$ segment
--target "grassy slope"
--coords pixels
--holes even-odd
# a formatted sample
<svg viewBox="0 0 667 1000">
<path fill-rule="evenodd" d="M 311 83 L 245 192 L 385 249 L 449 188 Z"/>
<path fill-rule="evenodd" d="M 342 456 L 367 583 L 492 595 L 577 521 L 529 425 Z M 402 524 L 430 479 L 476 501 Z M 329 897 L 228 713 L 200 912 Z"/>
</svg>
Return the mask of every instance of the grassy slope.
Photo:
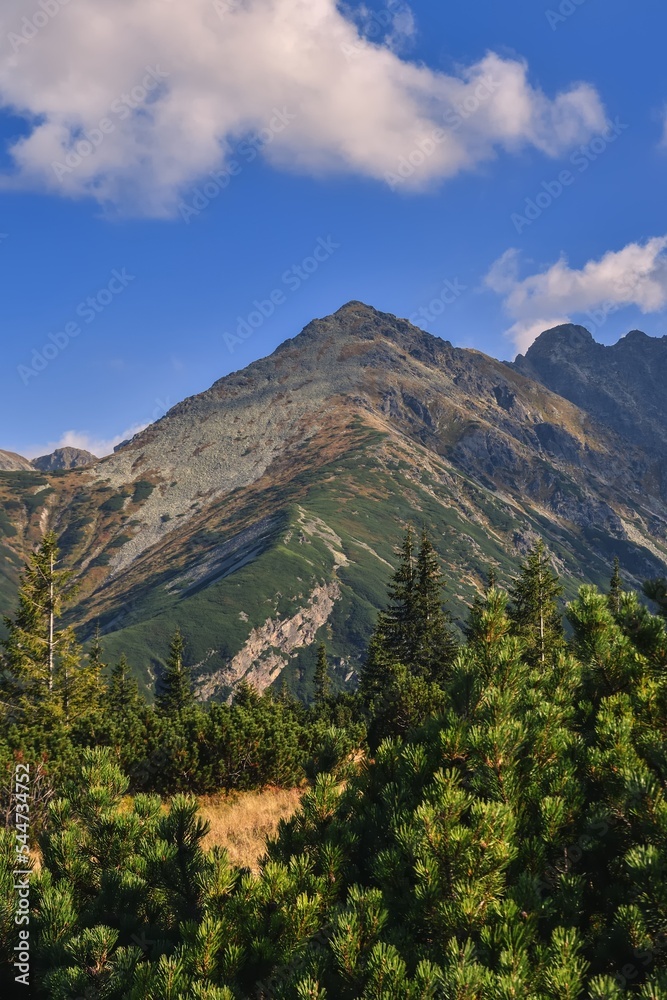
<svg viewBox="0 0 667 1000">
<path fill-rule="evenodd" d="M 217 670 L 242 647 L 252 627 L 261 626 L 267 618 L 290 617 L 303 605 L 314 586 L 338 577 L 342 595 L 318 637 L 326 640 L 337 668 L 337 681 L 341 686 L 366 645 L 378 609 L 384 602 L 395 547 L 407 522 L 426 526 L 440 553 L 447 578 L 458 583 L 449 596 L 449 607 L 459 622 L 491 563 L 502 581 L 509 581 L 516 569 L 516 540 L 541 533 L 561 564 L 568 597 L 584 582 L 606 583 L 612 556 L 611 542 L 603 535 L 594 541 L 602 554 L 597 554 L 579 529 L 562 529 L 553 519 L 515 506 L 463 477 L 454 475 L 418 449 L 390 452 L 383 436 L 372 432 L 345 455 L 283 487 L 274 527 L 245 564 L 218 579 L 182 591 L 146 580 L 141 592 L 135 593 L 118 628 L 104 637 L 104 650 L 110 659 L 126 651 L 137 674 L 148 684 L 166 655 L 170 633 L 178 624 L 187 638 L 189 657 L 205 673 Z M 309 696 L 316 646 L 298 649 L 284 673 L 293 691 Z M 335 570 L 334 556 L 324 539 L 303 529 L 309 519 L 326 527 L 338 535 L 347 563 Z M 219 534 L 219 541 L 227 540 L 233 524 Z"/>
<path fill-rule="evenodd" d="M 105 558 L 132 529 L 133 519 L 153 487 L 141 478 L 119 490 L 90 480 L 84 471 L 43 476 L 39 473 L 0 473 L 0 558 L 0 613 L 10 613 L 17 577 L 26 551 L 37 543 L 48 503 L 67 565 L 90 561 L 82 579 L 81 600 L 71 619 L 77 624 L 87 621 L 81 637 L 89 636 L 93 621 L 101 623 L 107 657 L 114 660 L 124 651 L 148 692 L 166 656 L 171 633 L 178 624 L 188 640 L 188 656 L 202 674 L 218 671 L 243 647 L 251 630 L 271 619 L 288 619 L 306 603 L 314 588 L 337 577 L 342 594 L 316 639 L 326 639 L 336 670 L 336 681 L 341 686 L 359 661 L 385 596 L 396 545 L 407 523 L 426 526 L 441 555 L 446 575 L 457 587 L 449 596 L 450 610 L 459 621 L 491 563 L 502 582 L 512 578 L 519 554 L 534 534 L 542 534 L 559 561 L 569 597 L 581 582 L 605 583 L 614 554 L 635 581 L 644 577 L 646 549 L 592 529 L 581 529 L 557 520 L 533 501 L 514 502 L 460 474 L 430 451 L 353 416 L 327 428 L 253 486 L 228 494 L 166 536 L 164 544 L 141 557 L 125 576 L 106 578 Z M 283 675 L 292 689 L 306 697 L 310 694 L 315 645 L 295 651 Z M 562 495 L 580 489 L 573 481 L 551 468 Z M 345 556 L 337 570 L 327 530 L 340 539 L 333 547 Z"/>
</svg>

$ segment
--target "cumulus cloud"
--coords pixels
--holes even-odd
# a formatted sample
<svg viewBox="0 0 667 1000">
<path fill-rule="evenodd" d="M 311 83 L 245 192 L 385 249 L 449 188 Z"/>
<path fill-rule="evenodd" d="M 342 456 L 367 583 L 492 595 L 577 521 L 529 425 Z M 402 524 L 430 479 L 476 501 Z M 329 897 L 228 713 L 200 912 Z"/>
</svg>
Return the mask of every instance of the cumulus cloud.
<svg viewBox="0 0 667 1000">
<path fill-rule="evenodd" d="M 71 447 L 88 451 L 100 458 L 112 453 L 115 446 L 132 437 L 145 428 L 146 424 L 138 424 L 109 439 L 100 438 L 83 431 L 70 430 L 65 432 L 58 441 L 53 441 L 43 445 L 36 445 L 20 450 L 25 457 L 31 459 L 51 453 L 59 448 Z"/>
<path fill-rule="evenodd" d="M 73 197 L 92 196 L 102 203 L 153 216 L 175 212 L 181 192 L 224 165 L 236 143 L 250 132 L 270 128 L 272 138 L 261 149 L 273 165 L 313 173 L 344 171 L 385 181 L 405 161 L 421 160 L 404 180 L 407 188 L 419 189 L 473 168 L 502 152 L 530 146 L 553 156 L 604 128 L 605 113 L 594 87 L 579 82 L 551 98 L 529 81 L 526 63 L 489 52 L 479 61 L 447 75 L 399 56 L 400 42 L 412 37 L 416 28 L 408 6 L 391 4 L 389 29 L 377 41 L 364 36 L 363 27 L 332 0 L 84 0 L 3 1 L 0 28 L 4 40 L 0 55 L 0 106 L 25 119 L 27 133 L 9 145 L 15 171 L 0 178 L 4 186 L 34 185 Z M 288 121 L 282 129 L 268 126 L 279 110 Z M 434 142 L 434 129 L 445 131 Z"/>
<path fill-rule="evenodd" d="M 644 313 L 660 312 L 667 307 L 667 236 L 649 238 L 644 244 L 632 243 L 617 251 L 609 251 L 599 259 L 589 261 L 579 270 L 570 268 L 565 256 L 547 270 L 520 278 L 520 251 L 511 248 L 493 264 L 485 279 L 487 286 L 503 297 L 505 309 L 515 322 L 507 332 L 520 352 L 524 352 L 541 332 L 562 323 L 571 322 L 574 315 L 583 314 L 584 325 L 595 326 L 603 322 L 607 315 L 622 307 L 634 305 Z"/>
</svg>

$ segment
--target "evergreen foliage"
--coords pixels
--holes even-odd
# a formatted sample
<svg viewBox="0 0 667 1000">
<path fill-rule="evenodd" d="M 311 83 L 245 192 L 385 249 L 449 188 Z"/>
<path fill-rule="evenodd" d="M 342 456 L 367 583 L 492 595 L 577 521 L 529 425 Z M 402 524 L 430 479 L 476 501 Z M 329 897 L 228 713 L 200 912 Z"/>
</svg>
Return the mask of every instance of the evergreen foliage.
<svg viewBox="0 0 667 1000">
<path fill-rule="evenodd" d="M 643 589 L 644 593 L 647 597 L 658 605 L 659 612 L 663 617 L 667 618 L 667 578 L 659 578 L 645 582 Z"/>
<path fill-rule="evenodd" d="M 378 625 L 357 696 L 326 696 L 326 652 L 322 650 L 317 688 L 326 713 L 242 684 L 231 706 L 194 704 L 180 636 L 172 641 L 170 691 L 181 693 L 153 708 L 141 700 L 124 657 L 112 667 L 103 709 L 74 722 L 61 710 L 55 722 L 3 708 L 7 737 L 0 741 L 0 762 L 10 764 L 19 747 L 59 763 L 58 782 L 39 832 L 40 865 L 31 878 L 31 962 L 36 996 L 68 1000 L 165 1000 L 169 998 L 319 1000 L 519 1000 L 667 1000 L 667 739 L 667 622 L 619 584 L 613 598 L 586 586 L 566 609 L 570 638 L 566 641 L 558 609 L 561 589 L 542 546 L 531 551 L 509 596 L 493 580 L 471 609 L 463 647 L 446 652 L 449 623 L 442 617 L 441 578 L 423 537 L 417 557 L 408 534 L 392 585 L 390 610 Z M 223 849 L 204 850 L 206 830 L 191 792 L 300 783 L 308 772 L 313 782 L 294 818 L 282 824 L 257 872 L 233 867 Z M 13 994 L 13 834 L 0 834 L 0 985 Z M 41 665 L 40 682 L 15 696 L 46 705 L 48 678 L 34 644 L 25 647 Z M 99 679 L 104 661 L 98 637 L 81 661 Z M 352 760 L 363 743 L 363 714 L 374 756 Z M 43 620 L 35 613 L 36 634 L 43 637 Z"/>
<path fill-rule="evenodd" d="M 73 630 L 59 625 L 63 608 L 73 596 L 71 573 L 57 569 L 59 555 L 55 533 L 48 533 L 39 548 L 31 557 L 21 582 L 18 598 L 18 610 L 14 619 L 4 618 L 8 636 L 3 642 L 3 691 L 16 712 L 26 714 L 35 720 L 56 717 L 68 721 L 88 706 L 91 693 L 91 672 L 82 667 L 80 653 Z"/>
<path fill-rule="evenodd" d="M 315 692 L 314 693 L 314 703 L 316 708 L 320 710 L 325 706 L 330 696 L 331 690 L 331 682 L 329 674 L 329 668 L 325 644 L 321 643 L 318 647 L 314 679 Z"/>
<path fill-rule="evenodd" d="M 180 629 L 176 629 L 171 639 L 169 655 L 156 699 L 156 703 L 159 710 L 167 714 L 180 713 L 192 704 L 194 700 L 190 670 L 185 664 L 184 659 L 185 643 Z"/>
<path fill-rule="evenodd" d="M 526 658 L 534 665 L 547 666 L 563 647 L 563 631 L 560 601 L 563 589 L 551 566 L 549 554 L 543 541 L 539 540 L 529 553 L 521 567 L 519 576 L 510 589 L 511 602 L 510 615 L 515 634 L 524 642 Z"/>
<path fill-rule="evenodd" d="M 610 581 L 609 598 L 609 606 L 613 613 L 617 615 L 620 613 L 621 604 L 621 600 L 623 592 L 623 583 L 620 572 L 620 560 L 615 556 L 612 576 Z"/>
<path fill-rule="evenodd" d="M 443 702 L 441 685 L 450 672 L 458 647 L 451 628 L 451 619 L 443 604 L 444 581 L 435 551 L 425 531 L 421 534 L 419 550 L 415 558 L 412 528 L 407 529 L 401 549 L 399 563 L 388 588 L 389 607 L 379 617 L 360 676 L 359 699 L 368 722 L 368 736 L 371 749 L 375 749 L 385 736 L 401 736 L 430 715 L 438 712 Z"/>
</svg>

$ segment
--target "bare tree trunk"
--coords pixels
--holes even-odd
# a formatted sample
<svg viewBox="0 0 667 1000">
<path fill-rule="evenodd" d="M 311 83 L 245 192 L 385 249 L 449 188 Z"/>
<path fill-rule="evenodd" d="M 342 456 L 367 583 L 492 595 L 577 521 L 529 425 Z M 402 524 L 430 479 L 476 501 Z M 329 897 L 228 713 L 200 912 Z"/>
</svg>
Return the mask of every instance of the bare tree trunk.
<svg viewBox="0 0 667 1000">
<path fill-rule="evenodd" d="M 540 612 L 540 645 L 541 661 L 543 665 L 545 662 L 545 639 L 544 635 L 545 631 L 544 618 L 544 599 L 542 573 L 542 568 L 540 565 L 539 576 Z"/>
<path fill-rule="evenodd" d="M 53 577 L 54 573 L 54 563 L 53 556 L 51 553 L 50 560 L 49 600 L 49 692 L 52 693 L 53 689 L 54 659 L 54 581 Z"/>
</svg>

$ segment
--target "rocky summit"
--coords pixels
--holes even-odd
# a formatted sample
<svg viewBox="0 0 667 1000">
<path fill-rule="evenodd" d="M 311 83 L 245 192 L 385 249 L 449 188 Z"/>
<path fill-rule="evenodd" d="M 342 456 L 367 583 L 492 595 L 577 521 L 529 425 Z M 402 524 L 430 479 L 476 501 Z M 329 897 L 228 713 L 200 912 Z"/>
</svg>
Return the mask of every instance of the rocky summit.
<svg viewBox="0 0 667 1000">
<path fill-rule="evenodd" d="M 88 451 L 72 447 L 57 448 L 52 453 L 33 459 L 31 464 L 36 469 L 43 471 L 74 469 L 90 465 L 98 461 L 97 457 Z"/>
<path fill-rule="evenodd" d="M 667 484 L 667 336 L 660 338 L 650 337 L 638 330 L 633 330 L 611 347 L 597 343 L 585 328 L 567 324 L 544 332 L 532 345 L 525 356 L 519 355 L 512 366 L 517 370 L 571 401 L 631 443 L 656 452 L 663 459 L 662 472 Z"/>
<path fill-rule="evenodd" d="M 459 619 L 491 566 L 507 582 L 519 555 L 540 535 L 547 541 L 570 594 L 583 582 L 605 582 L 615 555 L 629 584 L 665 573 L 667 565 L 667 486 L 663 447 L 667 447 L 664 392 L 667 342 L 633 332 L 613 347 L 602 347 L 581 327 L 567 326 L 546 332 L 512 365 L 443 341 L 394 316 L 353 301 L 328 318 L 315 320 L 271 355 L 219 380 L 208 391 L 185 400 L 104 460 L 38 468 L 0 452 L 0 544 L 3 555 L 0 600 L 9 611 L 22 560 L 48 525 L 57 531 L 64 559 L 80 578 L 79 600 L 71 615 L 83 638 L 99 623 L 108 658 L 125 651 L 136 672 L 150 687 L 176 624 L 184 631 L 201 699 L 225 698 L 243 677 L 262 689 L 284 676 L 295 691 L 309 692 L 316 645 L 326 635 L 339 687 L 352 683 L 390 575 L 395 545 L 408 522 L 429 528 L 452 586 L 449 607 Z"/>
</svg>

